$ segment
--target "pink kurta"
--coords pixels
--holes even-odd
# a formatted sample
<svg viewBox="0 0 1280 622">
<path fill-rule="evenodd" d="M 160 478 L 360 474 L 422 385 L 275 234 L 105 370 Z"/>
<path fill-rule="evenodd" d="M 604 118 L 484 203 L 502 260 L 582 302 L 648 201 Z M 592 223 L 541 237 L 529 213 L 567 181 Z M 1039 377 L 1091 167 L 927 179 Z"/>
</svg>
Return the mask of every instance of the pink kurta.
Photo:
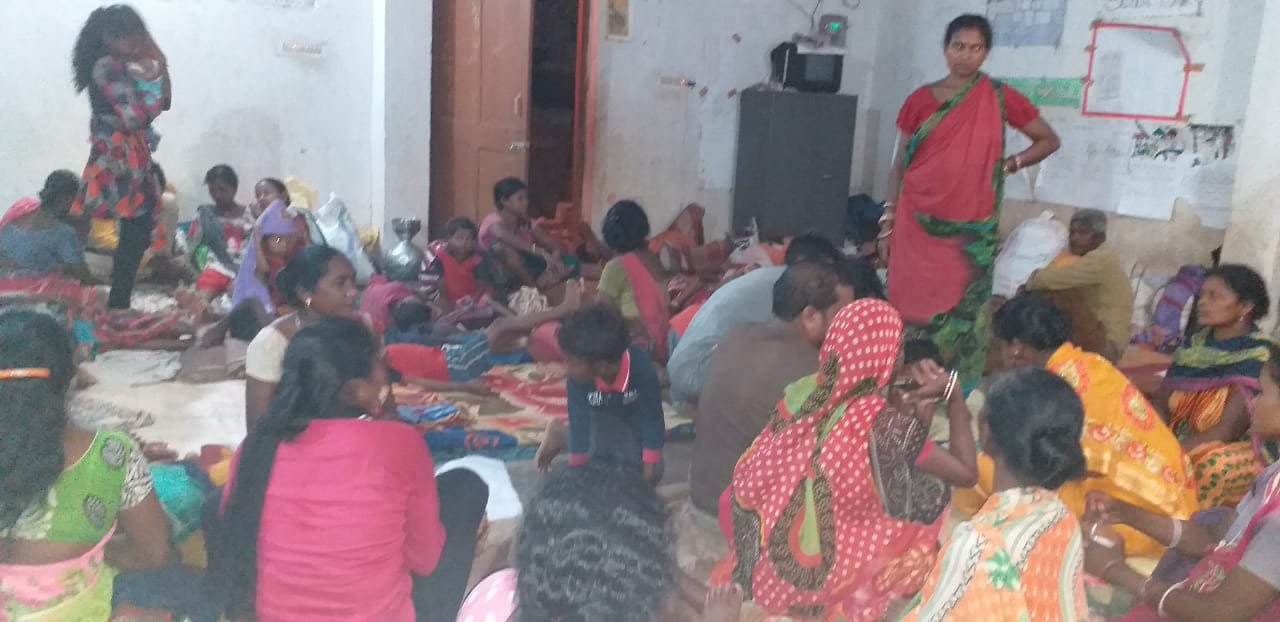
<svg viewBox="0 0 1280 622">
<path fill-rule="evenodd" d="M 259 621 L 343 621 L 414 622 L 411 573 L 427 576 L 435 569 L 446 537 L 440 519 L 432 459 L 420 434 L 408 425 L 392 422 L 339 419 L 313 421 L 295 440 L 280 444 L 266 493 L 259 539 L 256 608 Z M 234 479 L 227 486 L 224 500 L 229 498 Z"/>
</svg>

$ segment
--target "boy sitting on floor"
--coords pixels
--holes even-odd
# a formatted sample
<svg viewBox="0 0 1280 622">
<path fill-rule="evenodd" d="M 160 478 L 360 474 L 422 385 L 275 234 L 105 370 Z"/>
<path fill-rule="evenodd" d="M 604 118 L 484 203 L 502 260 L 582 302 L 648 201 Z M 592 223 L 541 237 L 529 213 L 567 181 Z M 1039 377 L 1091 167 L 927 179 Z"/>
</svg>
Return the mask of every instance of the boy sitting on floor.
<svg viewBox="0 0 1280 622">
<path fill-rule="evenodd" d="M 550 423 L 536 456 L 537 467 L 545 471 L 568 442 L 570 466 L 579 466 L 592 462 L 641 469 L 649 482 L 655 485 L 662 479 L 665 426 L 660 384 L 656 368 L 645 349 L 631 345 L 628 324 L 616 307 L 600 304 L 587 307 L 569 317 L 559 330 L 558 341 L 565 355 L 567 370 L 568 428 L 558 421 Z"/>
</svg>

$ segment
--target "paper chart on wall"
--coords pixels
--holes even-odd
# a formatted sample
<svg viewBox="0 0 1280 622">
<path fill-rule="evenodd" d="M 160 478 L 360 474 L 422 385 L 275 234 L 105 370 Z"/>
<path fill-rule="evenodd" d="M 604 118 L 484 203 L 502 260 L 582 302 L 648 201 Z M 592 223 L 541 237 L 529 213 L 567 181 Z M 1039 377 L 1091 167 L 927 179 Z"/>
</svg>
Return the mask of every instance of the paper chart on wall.
<svg viewBox="0 0 1280 622">
<path fill-rule="evenodd" d="M 1231 126 L 1189 125 L 1194 158 L 1190 160 L 1191 170 L 1184 176 L 1180 196 L 1191 204 L 1205 226 L 1221 230 L 1227 227 L 1237 166 L 1237 147 L 1235 143 L 1235 128 Z"/>
<path fill-rule="evenodd" d="M 1072 113 L 1057 115 L 1045 114 L 1045 119 L 1054 127 L 1063 142 L 1060 150 L 1040 165 L 1036 183 L 1036 193 L 1038 201 L 1081 207 L 1115 210 L 1122 177 L 1130 151 L 1126 122 L 1121 121 L 1088 119 Z"/>
<path fill-rule="evenodd" d="M 1039 166 L 1006 179 L 1006 197 L 1079 207 L 1090 207 L 1142 218 L 1169 220 L 1178 199 L 1185 201 L 1206 227 L 1221 229 L 1227 226 L 1236 167 L 1235 127 L 1227 126 L 1154 124 L 1124 120 L 1088 118 L 1066 111 L 1044 111 L 1043 116 L 1062 138 L 1062 148 Z M 1016 153 L 1030 143 L 1011 129 L 1007 144 L 1008 153 Z"/>
<path fill-rule="evenodd" d="M 1187 170 L 1181 163 L 1130 158 L 1124 181 L 1119 190 L 1116 203 L 1116 212 L 1122 215 L 1159 220 L 1168 220 L 1172 217 L 1175 204 L 1182 186 L 1182 178 Z"/>
<path fill-rule="evenodd" d="M 1101 12 L 1105 19 L 1125 19 L 1159 17 L 1196 16 L 1201 14 L 1201 0 L 1104 0 Z"/>
<path fill-rule="evenodd" d="M 1025 96 L 1036 106 L 1048 106 L 1078 108 L 1081 104 L 1083 88 L 1083 80 L 1079 78 L 1022 77 L 1018 78 L 999 78 L 1001 82 L 1015 89 Z"/>
<path fill-rule="evenodd" d="M 1130 117 L 1176 119 L 1181 114 L 1187 80 L 1188 60 L 1175 32 L 1167 29 L 1152 29 L 1104 24 L 1096 29 L 1089 87 L 1083 111 L 1088 115 L 1118 115 Z"/>
<path fill-rule="evenodd" d="M 1004 47 L 1045 46 L 1056 47 L 1062 39 L 1068 0 L 987 0 L 987 14 L 992 26 L 995 46 Z"/>
</svg>

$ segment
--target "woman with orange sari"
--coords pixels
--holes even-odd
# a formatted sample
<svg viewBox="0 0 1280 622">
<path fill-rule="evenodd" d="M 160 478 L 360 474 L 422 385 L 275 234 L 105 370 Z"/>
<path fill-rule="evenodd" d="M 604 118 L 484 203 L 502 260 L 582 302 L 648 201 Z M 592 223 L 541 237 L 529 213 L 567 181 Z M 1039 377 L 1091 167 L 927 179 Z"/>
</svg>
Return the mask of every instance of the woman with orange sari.
<svg viewBox="0 0 1280 622">
<path fill-rule="evenodd" d="M 998 213 L 1005 176 L 1044 160 L 1060 147 L 1058 137 L 1026 97 L 980 72 L 992 45 L 992 29 L 986 18 L 976 15 L 962 15 L 949 23 L 943 44 L 950 75 L 911 94 L 900 110 L 897 124 L 902 134 L 891 172 L 881 236 L 889 239 L 888 296 L 912 330 L 933 339 L 948 360 L 954 361 L 967 390 L 980 380 L 986 356 L 986 320 L 982 310 L 991 296 L 993 263 L 997 242 Z M 1033 141 L 1025 151 L 1005 157 L 1004 135 L 1006 122 Z"/>
<path fill-rule="evenodd" d="M 607 211 L 602 228 L 604 241 L 617 255 L 603 267 L 598 288 L 599 297 L 616 306 L 630 323 L 634 343 L 646 349 L 656 363 L 665 365 L 669 355 L 670 305 L 666 284 L 667 276 L 656 254 L 650 251 L 647 242 L 650 229 L 648 218 L 641 206 L 633 201 L 620 201 Z"/>
<path fill-rule="evenodd" d="M 1080 440 L 1089 477 L 1056 486 L 1056 495 L 1076 517 L 1084 516 L 1088 493 L 1099 491 L 1157 515 L 1184 520 L 1200 509 L 1191 464 L 1172 431 L 1161 422 L 1159 413 L 1121 372 L 1100 355 L 1086 352 L 1068 340 L 1071 328 L 1065 315 L 1048 300 L 1033 294 L 1022 294 L 1003 305 L 993 318 L 993 360 L 998 371 L 1006 372 L 1029 367 L 1041 368 L 1060 376 L 1075 391 L 1084 408 L 1084 425 Z M 970 510 L 992 493 L 992 461 L 984 456 L 979 459 L 979 485 L 972 491 L 957 492 L 954 498 L 957 509 Z M 1145 535 L 1120 527 L 1130 555 L 1158 555 L 1164 546 Z"/>
</svg>

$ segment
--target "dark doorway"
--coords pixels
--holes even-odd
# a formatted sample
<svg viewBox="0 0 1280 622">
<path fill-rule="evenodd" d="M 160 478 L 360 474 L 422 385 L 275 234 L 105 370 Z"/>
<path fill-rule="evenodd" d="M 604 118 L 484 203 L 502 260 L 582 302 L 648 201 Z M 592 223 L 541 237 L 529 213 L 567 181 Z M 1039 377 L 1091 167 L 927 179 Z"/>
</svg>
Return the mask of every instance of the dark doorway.
<svg viewBox="0 0 1280 622">
<path fill-rule="evenodd" d="M 586 38 L 580 27 L 581 13 L 580 0 L 536 0 L 534 8 L 531 67 L 530 147 L 528 176 L 531 212 L 533 216 L 555 218 L 558 204 L 574 202 L 577 195 L 574 152 L 576 110 L 579 100 L 579 73 L 584 64 L 580 62 Z"/>
</svg>

